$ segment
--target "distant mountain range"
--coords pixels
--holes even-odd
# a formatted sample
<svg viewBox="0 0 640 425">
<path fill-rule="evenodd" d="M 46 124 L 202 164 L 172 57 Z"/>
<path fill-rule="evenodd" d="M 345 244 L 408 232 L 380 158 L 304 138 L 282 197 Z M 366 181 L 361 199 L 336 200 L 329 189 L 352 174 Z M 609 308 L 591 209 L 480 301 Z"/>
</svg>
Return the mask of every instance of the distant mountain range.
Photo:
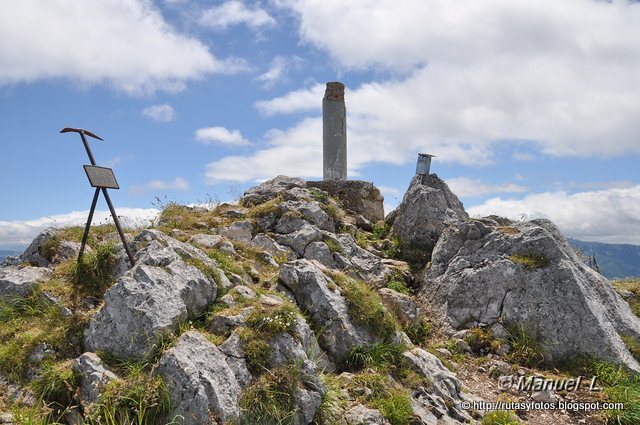
<svg viewBox="0 0 640 425">
<path fill-rule="evenodd" d="M 20 254 L 21 254 L 22 251 L 4 250 L 0 250 L 0 262 L 4 260 L 7 256 L 16 256 Z"/>
<path fill-rule="evenodd" d="M 640 276 L 640 246 L 627 244 L 611 244 L 596 242 L 587 242 L 573 239 L 569 241 L 573 247 L 578 249 L 584 255 L 590 257 L 595 256 L 598 265 L 602 274 L 609 279 Z"/>
</svg>

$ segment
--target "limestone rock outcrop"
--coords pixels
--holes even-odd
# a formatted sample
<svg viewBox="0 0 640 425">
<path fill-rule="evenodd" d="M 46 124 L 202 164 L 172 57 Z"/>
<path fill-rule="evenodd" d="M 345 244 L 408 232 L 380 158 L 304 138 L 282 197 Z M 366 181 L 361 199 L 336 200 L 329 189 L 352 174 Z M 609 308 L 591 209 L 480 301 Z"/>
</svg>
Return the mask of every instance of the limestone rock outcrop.
<svg viewBox="0 0 640 425">
<path fill-rule="evenodd" d="M 422 274 L 422 293 L 436 305 L 443 305 L 446 316 L 454 328 L 477 324 L 490 326 L 498 322 L 508 326 L 521 326 L 531 331 L 544 346 L 548 360 L 553 362 L 580 356 L 590 356 L 624 365 L 640 373 L 640 365 L 632 356 L 622 340 L 623 335 L 640 339 L 640 319 L 633 315 L 627 303 L 620 298 L 606 279 L 582 263 L 554 224 L 544 219 L 522 222 L 509 222 L 501 221 L 502 225 L 491 219 L 452 225 L 444 231 L 433 251 L 431 267 Z"/>
<path fill-rule="evenodd" d="M 21 268 L 13 266 L 0 268 L 0 297 L 5 296 L 27 296 L 39 282 L 46 280 L 51 274 L 51 270 L 45 267 L 25 267 Z"/>
<path fill-rule="evenodd" d="M 238 419 L 240 415 L 238 404 L 238 399 L 241 392 L 241 387 L 233 371 L 227 362 L 225 354 L 203 336 L 196 331 L 191 331 L 182 335 L 178 340 L 175 346 L 164 353 L 156 368 L 156 373 L 162 376 L 170 392 L 171 404 L 173 409 L 172 416 L 182 416 L 184 423 L 203 424 L 211 423 L 211 419 L 228 422 Z"/>
<path fill-rule="evenodd" d="M 430 260 L 432 251 L 443 231 L 449 226 L 468 219 L 468 215 L 459 199 L 436 174 L 422 176 L 417 174 L 413 179 L 399 206 L 387 216 L 386 222 L 391 224 L 391 234 L 399 240 L 402 255 L 405 259 L 414 263 L 424 265 Z"/>
<path fill-rule="evenodd" d="M 217 268 L 217 264 L 198 249 L 178 241 L 156 230 L 145 230 L 136 239 L 145 242 L 147 246 L 137 251 L 136 256 L 137 264 L 106 291 L 103 308 L 93 317 L 85 333 L 85 346 L 91 351 L 102 350 L 111 352 L 123 357 L 141 358 L 150 351 L 159 338 L 172 334 L 179 324 L 185 322 L 188 318 L 202 313 L 216 299 L 217 289 L 215 279 L 226 279 L 223 272 Z M 187 263 L 192 258 L 207 266 L 215 275 L 207 276 L 195 266 Z"/>
</svg>

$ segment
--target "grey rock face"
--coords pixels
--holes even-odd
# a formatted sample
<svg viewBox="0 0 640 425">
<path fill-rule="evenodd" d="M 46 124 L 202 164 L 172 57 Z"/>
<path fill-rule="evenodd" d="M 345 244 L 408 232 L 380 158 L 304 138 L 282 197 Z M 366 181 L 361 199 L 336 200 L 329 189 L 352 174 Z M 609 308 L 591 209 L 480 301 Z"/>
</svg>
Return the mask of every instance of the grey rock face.
<svg viewBox="0 0 640 425">
<path fill-rule="evenodd" d="M 252 241 L 253 226 L 249 220 L 235 222 L 227 227 L 219 229 L 219 234 L 228 238 L 239 241 L 244 243 L 248 243 Z"/>
<path fill-rule="evenodd" d="M 305 180 L 298 178 L 294 178 L 280 175 L 271 180 L 267 181 L 256 187 L 250 189 L 246 191 L 241 201 L 243 205 L 248 206 L 257 205 L 275 197 L 282 192 L 295 188 L 305 188 Z"/>
<path fill-rule="evenodd" d="M 233 372 L 241 388 L 244 388 L 251 383 L 252 376 L 248 368 L 244 353 L 242 349 L 242 342 L 237 332 L 235 330 L 225 342 L 218 347 L 221 352 L 226 356 L 227 363 Z"/>
<path fill-rule="evenodd" d="M 328 193 L 328 195 L 339 200 L 344 208 L 355 215 L 359 214 L 372 223 L 384 220 L 384 199 L 379 190 L 370 182 L 358 180 L 327 180 L 325 181 L 310 181 L 305 184 L 309 188 L 316 188 Z"/>
<path fill-rule="evenodd" d="M 109 351 L 121 356 L 139 358 L 145 355 L 153 346 L 159 337 L 173 332 L 177 326 L 192 316 L 200 314 L 215 300 L 217 289 L 214 279 L 206 276 L 194 266 L 185 263 L 181 256 L 197 259 L 223 276 L 216 263 L 196 248 L 173 239 L 156 230 L 142 232 L 139 238 L 148 242 L 148 246 L 137 252 L 137 264 L 114 284 L 105 294 L 103 307 L 95 314 L 85 332 L 85 346 L 92 351 L 102 350 Z"/>
<path fill-rule="evenodd" d="M 195 234 L 189 239 L 189 243 L 193 245 L 200 246 L 204 248 L 215 248 L 223 241 L 223 237 L 219 235 L 199 234 Z"/>
<path fill-rule="evenodd" d="M 44 267 L 28 267 L 20 268 L 13 266 L 0 268 L 0 297 L 11 295 L 25 296 L 29 295 L 38 282 L 45 281 L 51 274 L 51 270 Z"/>
<path fill-rule="evenodd" d="M 275 258 L 283 259 L 288 261 L 296 259 L 297 255 L 293 251 L 291 248 L 281 245 L 276 242 L 270 237 L 262 233 L 257 235 L 256 235 L 252 241 L 252 244 L 256 246 L 261 248 L 270 254 Z"/>
<path fill-rule="evenodd" d="M 103 390 L 107 383 L 118 378 L 114 373 L 104 366 L 103 361 L 94 353 L 88 352 L 83 354 L 74 361 L 73 367 L 81 376 L 80 393 L 80 397 L 83 402 L 89 404 L 93 403 L 98 400 L 99 394 Z"/>
<path fill-rule="evenodd" d="M 387 421 L 379 410 L 368 408 L 361 404 L 358 404 L 348 410 L 345 415 L 347 423 L 350 425 L 389 425 L 389 422 Z"/>
<path fill-rule="evenodd" d="M 248 307 L 235 314 L 231 315 L 223 312 L 215 315 L 211 320 L 208 326 L 208 331 L 218 335 L 226 335 L 236 328 L 243 325 L 253 310 L 253 307 Z"/>
<path fill-rule="evenodd" d="M 28 263 L 34 266 L 43 267 L 49 266 L 50 260 L 44 257 L 43 248 L 43 244 L 48 240 L 55 236 L 57 232 L 54 228 L 47 228 L 40 233 L 31 243 L 23 253 L 19 257 L 19 262 Z"/>
<path fill-rule="evenodd" d="M 315 260 L 319 262 L 325 266 L 329 268 L 336 268 L 335 262 L 333 258 L 333 254 L 330 250 L 326 243 L 318 241 L 319 242 L 312 242 L 306 247 L 304 257 L 310 260 Z"/>
<path fill-rule="evenodd" d="M 300 229 L 288 234 L 276 236 L 276 239 L 279 244 L 290 247 L 299 256 L 304 256 L 306 247 L 312 242 L 322 240 L 322 233 L 316 226 L 305 223 Z"/>
<path fill-rule="evenodd" d="M 391 271 L 380 258 L 357 245 L 352 235 L 348 234 L 332 234 L 325 231 L 324 236 L 332 241 L 340 247 L 339 252 L 334 252 L 334 260 L 338 269 L 347 270 L 355 273 L 356 277 L 362 280 L 368 281 L 374 285 L 380 285 L 387 281 L 387 277 Z"/>
<path fill-rule="evenodd" d="M 399 239 L 401 246 L 401 250 L 403 257 L 415 263 L 424 264 L 429 261 L 433 249 L 439 237 L 447 226 L 456 223 L 466 220 L 468 216 L 462 204 L 450 190 L 444 181 L 440 180 L 435 173 L 427 176 L 415 175 L 402 201 L 391 217 L 393 217 L 393 223 L 391 229 L 391 234 Z"/>
<path fill-rule="evenodd" d="M 640 371 L 640 365 L 632 357 L 620 337 L 624 335 L 640 338 L 640 320 L 632 314 L 627 303 L 616 294 L 607 280 L 583 264 L 554 225 L 545 219 L 501 225 L 490 221 L 459 224 L 451 227 L 443 233 L 433 252 L 431 268 L 421 276 L 423 294 L 436 305 L 444 305 L 445 313 L 454 328 L 459 328 L 471 321 L 488 324 L 523 325 L 533 333 L 545 347 L 547 361 L 558 361 L 580 355 L 590 355 Z"/>
<path fill-rule="evenodd" d="M 334 290 L 329 289 L 327 284 L 330 280 L 323 274 L 319 268 L 305 258 L 284 264 L 281 268 L 280 279 L 286 287 L 292 291 L 301 310 L 308 312 L 313 322 L 319 327 L 323 328 L 323 332 L 319 339 L 320 344 L 334 362 L 340 363 L 353 348 L 369 343 L 379 342 L 377 338 L 365 329 L 355 326 L 349 317 L 346 303 L 343 297 L 339 294 L 338 289 Z"/>
<path fill-rule="evenodd" d="M 186 423 L 201 424 L 211 423 L 209 418 L 213 417 L 226 422 L 235 420 L 239 418 L 238 399 L 241 392 L 241 388 L 231 368 L 227 363 L 225 355 L 214 345 L 196 331 L 191 331 L 182 335 L 175 346 L 163 354 L 156 368 L 156 373 L 163 378 L 169 390 L 173 415 L 181 415 Z"/>
<path fill-rule="evenodd" d="M 273 367 L 279 367 L 294 364 L 301 368 L 302 383 L 302 387 L 297 390 L 294 395 L 294 399 L 297 407 L 293 420 L 295 424 L 305 425 L 311 423 L 322 401 L 322 397 L 326 390 L 318 377 L 316 367 L 314 362 L 309 360 L 302 345 L 291 335 L 287 333 L 282 333 L 277 335 L 269 340 L 270 352 L 269 364 Z"/>
<path fill-rule="evenodd" d="M 411 325 L 417 324 L 421 318 L 421 312 L 419 307 L 415 301 L 411 297 L 388 288 L 383 288 L 377 291 L 383 302 L 389 311 L 394 312 L 400 322 Z"/>
<path fill-rule="evenodd" d="M 408 365 L 421 376 L 429 379 L 432 383 L 427 389 L 414 392 L 413 397 L 414 411 L 420 412 L 424 410 L 435 413 L 436 417 L 440 420 L 446 419 L 454 424 L 459 421 L 466 422 L 472 418 L 455 403 L 465 398 L 461 392 L 461 384 L 454 374 L 447 369 L 436 356 L 420 348 L 415 348 L 402 354 Z"/>
</svg>

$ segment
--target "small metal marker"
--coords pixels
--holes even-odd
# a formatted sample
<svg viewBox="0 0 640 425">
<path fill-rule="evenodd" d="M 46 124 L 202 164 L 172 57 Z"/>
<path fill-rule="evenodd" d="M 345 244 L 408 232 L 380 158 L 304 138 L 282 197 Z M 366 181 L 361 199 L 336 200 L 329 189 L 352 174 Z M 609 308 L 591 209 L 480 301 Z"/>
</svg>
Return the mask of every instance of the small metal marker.
<svg viewBox="0 0 640 425">
<path fill-rule="evenodd" d="M 59 133 L 75 132 L 80 134 L 82 141 L 91 163 L 91 165 L 83 165 L 91 186 L 96 188 L 93 198 L 88 218 L 84 232 L 78 258 L 79 261 L 83 254 L 96 206 L 100 191 L 102 191 L 109 208 L 117 230 L 122 241 L 126 252 L 132 266 L 135 265 L 135 261 L 127 243 L 116 213 L 108 193 L 106 189 L 120 189 L 112 169 L 104 167 L 97 166 L 89 145 L 85 135 L 103 141 L 103 139 L 91 132 L 80 128 L 64 128 Z"/>
<path fill-rule="evenodd" d="M 421 175 L 429 175 L 430 171 L 431 158 L 436 156 L 434 155 L 422 153 L 418 153 L 418 159 L 416 167 L 416 174 Z"/>
</svg>

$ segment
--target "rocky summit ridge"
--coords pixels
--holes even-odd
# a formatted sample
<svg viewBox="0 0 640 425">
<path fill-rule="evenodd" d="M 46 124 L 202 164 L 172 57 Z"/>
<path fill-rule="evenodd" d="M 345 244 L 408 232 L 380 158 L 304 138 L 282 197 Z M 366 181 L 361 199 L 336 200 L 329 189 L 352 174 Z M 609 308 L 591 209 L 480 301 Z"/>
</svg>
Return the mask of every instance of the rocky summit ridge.
<svg viewBox="0 0 640 425">
<path fill-rule="evenodd" d="M 78 263 L 78 229 L 46 229 L 20 257 L 8 257 L 0 268 L 0 343 L 0 423 L 22 423 L 26 411 L 51 423 L 316 424 L 452 424 L 488 422 L 495 413 L 471 408 L 469 403 L 489 396 L 467 385 L 451 369 L 489 370 L 488 384 L 513 370 L 544 365 L 553 366 L 585 358 L 620 366 L 631 375 L 640 372 L 634 349 L 640 338 L 640 321 L 606 279 L 582 263 L 553 224 L 547 220 L 513 221 L 498 217 L 470 219 L 461 202 L 435 174 L 414 177 L 399 207 L 382 220 L 382 198 L 378 190 L 368 182 L 310 182 L 281 175 L 251 189 L 235 204 L 221 204 L 208 208 L 167 205 L 153 227 L 127 233 L 137 264 L 130 269 L 124 249 L 109 227 L 95 228 L 87 255 Z M 560 396 L 548 392 L 541 395 L 556 403 Z"/>
</svg>

